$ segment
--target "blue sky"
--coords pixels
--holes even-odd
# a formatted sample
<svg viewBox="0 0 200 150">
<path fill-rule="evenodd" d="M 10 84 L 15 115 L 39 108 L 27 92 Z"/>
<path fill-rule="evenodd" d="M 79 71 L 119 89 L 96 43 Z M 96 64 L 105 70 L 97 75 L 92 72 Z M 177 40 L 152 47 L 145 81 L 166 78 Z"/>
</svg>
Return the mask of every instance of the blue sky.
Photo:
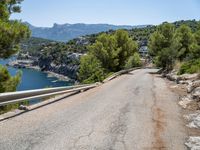
<svg viewBox="0 0 200 150">
<path fill-rule="evenodd" d="M 25 0 L 22 4 L 22 13 L 12 15 L 12 19 L 20 19 L 28 22 L 36 26 L 52 26 L 54 22 L 59 24 L 68 23 L 105 23 L 121 25 L 130 25 L 153 24 L 159 24 L 165 21 L 172 22 L 178 20 L 182 20 L 193 19 L 200 20 L 200 0 Z"/>
</svg>

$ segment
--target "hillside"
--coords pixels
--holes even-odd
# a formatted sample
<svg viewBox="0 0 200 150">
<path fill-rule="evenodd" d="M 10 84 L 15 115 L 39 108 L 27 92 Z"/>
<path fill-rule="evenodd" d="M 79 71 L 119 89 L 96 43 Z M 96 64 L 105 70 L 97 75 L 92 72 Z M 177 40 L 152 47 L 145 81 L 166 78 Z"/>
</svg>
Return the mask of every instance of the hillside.
<svg viewBox="0 0 200 150">
<path fill-rule="evenodd" d="M 31 30 L 32 32 L 32 36 L 41 38 L 48 39 L 52 40 L 65 42 L 78 37 L 87 35 L 94 34 L 111 30 L 124 29 L 128 29 L 145 27 L 147 25 L 135 26 L 130 26 L 124 25 L 118 26 L 118 25 L 100 24 L 85 24 L 81 23 L 75 24 L 62 24 L 62 25 L 54 23 L 53 27 L 36 27 L 26 22 L 25 24 L 27 24 Z"/>
<path fill-rule="evenodd" d="M 32 65 L 36 66 L 40 66 L 41 70 L 47 71 L 51 71 L 60 74 L 68 76 L 71 78 L 76 79 L 76 74 L 79 67 L 79 60 L 80 56 L 86 53 L 87 53 L 87 46 L 93 44 L 95 41 L 98 35 L 102 34 L 100 33 L 96 34 L 93 34 L 79 37 L 71 40 L 65 43 L 63 42 L 57 42 L 40 38 L 37 38 L 33 37 L 28 40 L 24 41 L 21 45 L 22 45 L 22 49 L 18 56 L 18 59 L 30 59 L 35 61 Z M 138 42 L 139 48 L 143 46 L 147 46 L 148 44 L 148 40 L 151 34 L 155 31 L 156 27 L 157 26 L 147 26 L 147 27 L 131 29 L 127 30 L 129 34 L 132 39 Z M 190 20 L 186 21 L 178 21 L 173 23 L 178 27 L 182 24 L 186 24 L 190 26 L 194 32 L 197 28 L 198 24 L 198 22 L 193 20 Z M 112 34 L 115 32 L 112 30 L 105 32 L 108 34 Z"/>
<path fill-rule="evenodd" d="M 53 41 L 51 40 L 42 39 L 42 38 L 31 37 L 30 39 L 26 40 L 21 43 L 21 50 L 18 54 L 17 59 L 18 61 L 11 62 L 10 65 L 19 68 L 33 68 L 38 67 L 43 71 L 48 71 L 67 76 L 71 78 L 72 79 L 76 79 L 76 73 L 78 69 L 79 63 L 79 59 L 82 54 L 86 52 L 86 47 L 89 43 L 89 36 L 87 40 L 85 37 L 83 41 L 83 37 L 76 39 L 73 40 L 67 43 Z M 87 45 L 84 45 L 84 41 L 88 41 L 85 44 Z"/>
<path fill-rule="evenodd" d="M 20 44 L 21 48 L 20 54 L 25 53 L 29 53 L 30 55 L 34 55 L 40 51 L 42 47 L 51 43 L 55 43 L 56 42 L 51 40 L 40 38 L 32 37 L 24 41 Z"/>
</svg>

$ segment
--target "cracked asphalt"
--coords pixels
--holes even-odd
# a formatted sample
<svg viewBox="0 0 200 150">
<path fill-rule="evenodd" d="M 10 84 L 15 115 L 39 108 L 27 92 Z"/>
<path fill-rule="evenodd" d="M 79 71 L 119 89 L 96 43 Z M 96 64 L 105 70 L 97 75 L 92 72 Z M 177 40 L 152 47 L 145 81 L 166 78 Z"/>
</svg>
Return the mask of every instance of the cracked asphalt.
<svg viewBox="0 0 200 150">
<path fill-rule="evenodd" d="M 185 150 L 184 142 L 186 137 L 186 133 L 181 116 L 181 110 L 177 104 L 178 96 L 169 89 L 165 80 L 156 75 L 150 73 L 157 71 L 153 69 L 141 69 L 119 77 L 98 87 L 45 106 L 6 120 L 0 121 L 0 150 Z"/>
</svg>

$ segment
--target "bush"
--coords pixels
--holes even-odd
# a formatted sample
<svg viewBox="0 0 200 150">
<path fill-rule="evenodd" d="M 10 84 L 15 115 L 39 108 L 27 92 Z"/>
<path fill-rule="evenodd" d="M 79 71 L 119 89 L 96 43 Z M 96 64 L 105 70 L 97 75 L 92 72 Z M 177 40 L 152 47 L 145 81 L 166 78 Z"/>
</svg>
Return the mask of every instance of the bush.
<svg viewBox="0 0 200 150">
<path fill-rule="evenodd" d="M 17 86 L 20 82 L 21 78 L 21 72 L 17 72 L 19 73 L 17 75 L 12 77 L 9 73 L 6 67 L 0 65 L 0 93 L 7 92 L 17 91 L 16 90 Z"/>
<path fill-rule="evenodd" d="M 153 57 L 153 61 L 156 65 L 158 67 L 162 67 L 163 69 L 170 70 L 173 68 L 174 63 L 176 59 L 176 52 L 177 54 L 176 48 L 178 44 L 177 45 L 177 41 L 175 38 L 175 27 L 173 24 L 167 23 L 163 23 L 163 24 L 157 27 L 157 29 L 150 37 L 148 45 L 149 50 L 149 54 Z"/>
<path fill-rule="evenodd" d="M 130 57 L 129 58 L 125 65 L 125 69 L 129 69 L 134 67 L 138 67 L 141 66 L 142 63 L 141 62 L 140 57 L 138 53 L 134 53 L 134 55 Z"/>
<path fill-rule="evenodd" d="M 17 75 L 12 77 L 9 73 L 6 67 L 0 65 L 0 93 L 7 92 L 11 92 L 16 91 L 17 86 L 20 82 L 21 78 L 21 75 L 20 71 Z M 0 114 L 10 111 L 10 110 L 18 108 L 21 103 L 17 103 L 15 104 L 11 104 L 4 106 L 0 106 Z"/>
<path fill-rule="evenodd" d="M 20 102 L 16 103 L 3 106 L 0 106 L 0 115 L 4 113 L 9 112 L 11 110 L 19 108 L 20 105 L 28 105 L 29 103 L 29 101 L 22 101 L 24 102 Z"/>
<path fill-rule="evenodd" d="M 191 73 L 189 74 L 196 73 L 200 72 L 200 59 L 196 59 L 198 60 L 193 60 L 183 63 L 183 64 L 180 69 L 178 74 Z"/>
<path fill-rule="evenodd" d="M 138 54 L 135 54 L 138 48 L 138 47 L 137 43 L 130 38 L 127 31 L 122 30 L 118 30 L 113 34 L 105 34 L 105 33 L 98 36 L 96 42 L 88 47 L 89 51 L 87 55 L 82 57 L 80 63 L 80 67 L 78 76 L 79 80 L 80 81 L 84 83 L 90 83 L 102 81 L 105 77 L 112 72 L 116 72 L 122 70 L 120 69 L 124 69 L 126 64 L 127 64 L 127 68 L 136 66 L 140 65 L 140 58 Z"/>
<path fill-rule="evenodd" d="M 100 61 L 95 58 L 94 56 L 90 55 L 86 55 L 81 57 L 79 73 L 79 80 L 83 82 L 81 83 L 88 83 L 101 82 L 105 77 L 104 69 L 102 67 Z"/>
</svg>

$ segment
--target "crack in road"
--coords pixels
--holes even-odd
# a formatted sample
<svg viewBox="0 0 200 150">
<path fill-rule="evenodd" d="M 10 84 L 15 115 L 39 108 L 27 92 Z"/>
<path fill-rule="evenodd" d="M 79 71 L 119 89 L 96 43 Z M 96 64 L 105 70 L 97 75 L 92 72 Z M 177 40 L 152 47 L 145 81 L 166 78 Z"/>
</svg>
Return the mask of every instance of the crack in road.
<svg viewBox="0 0 200 150">
<path fill-rule="evenodd" d="M 128 103 L 121 109 L 120 110 L 119 114 L 116 120 L 112 122 L 109 129 L 109 134 L 107 135 L 111 136 L 111 141 L 108 149 L 111 150 L 116 149 L 114 148 L 117 143 L 121 143 L 123 145 L 123 149 L 126 150 L 127 150 L 126 144 L 124 139 L 126 134 L 127 129 L 126 120 L 126 115 L 129 111 L 129 103 Z M 78 144 L 82 139 L 87 138 L 86 140 L 92 140 L 90 139 L 89 139 L 95 131 L 94 127 L 92 127 L 90 132 L 84 135 L 80 135 L 79 137 L 75 139 L 73 143 L 73 147 L 70 149 L 75 150 L 86 149 L 90 147 L 90 145 L 86 145 Z M 95 149 L 97 148 L 92 148 Z"/>
<path fill-rule="evenodd" d="M 154 72 L 154 70 L 145 69 L 137 72 L 132 76 L 125 75 L 118 78 L 96 88 L 73 96 L 48 106 L 11 118 L 6 121 L 0 122 L 0 149 L 9 150 L 9 149 L 18 150 L 34 149 L 35 150 L 42 149 L 77 150 L 161 150 L 165 149 L 176 150 L 185 150 L 184 141 L 186 136 L 184 127 L 180 116 L 182 115 L 179 109 L 176 101 L 177 97 L 175 93 L 171 92 L 164 80 L 157 75 L 152 75 L 148 72 Z"/>
<path fill-rule="evenodd" d="M 110 129 L 110 133 L 112 137 L 112 144 L 111 142 L 110 150 L 113 150 L 113 148 L 118 142 L 122 144 L 124 149 L 125 150 L 127 149 L 126 144 L 124 140 L 127 130 L 126 120 L 126 118 L 127 120 L 126 115 L 129 111 L 129 103 L 127 104 L 121 109 L 118 117 L 115 121 L 111 123 Z"/>
<path fill-rule="evenodd" d="M 90 136 L 94 133 L 94 127 L 92 127 L 90 132 L 88 134 L 79 136 L 76 140 L 74 140 L 73 148 L 71 149 L 76 149 L 74 150 L 79 149 L 80 149 L 82 145 L 78 145 L 78 143 L 81 139 L 86 138 L 88 138 L 89 140 Z M 88 146 L 90 145 L 86 145 L 84 146 Z"/>
<path fill-rule="evenodd" d="M 134 90 L 134 93 L 135 95 L 139 95 L 140 89 L 139 85 L 138 88 L 137 86 Z"/>
</svg>

